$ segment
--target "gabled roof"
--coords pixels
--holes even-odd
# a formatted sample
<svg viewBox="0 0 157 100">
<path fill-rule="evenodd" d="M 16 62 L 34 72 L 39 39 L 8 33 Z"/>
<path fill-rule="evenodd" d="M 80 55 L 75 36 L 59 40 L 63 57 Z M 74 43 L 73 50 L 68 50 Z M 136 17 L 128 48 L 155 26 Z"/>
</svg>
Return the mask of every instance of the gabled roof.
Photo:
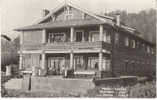
<svg viewBox="0 0 157 100">
<path fill-rule="evenodd" d="M 102 24 L 109 23 L 111 25 L 113 25 L 113 22 L 112 22 L 114 18 L 113 17 L 105 16 L 101 16 L 97 14 L 95 14 L 84 9 L 70 2 L 65 3 L 67 4 L 63 3 L 61 3 L 61 4 L 51 11 L 44 17 L 39 20 L 34 24 L 29 26 L 22 27 L 14 30 L 19 31 L 27 30 L 36 29 L 40 29 L 47 28 L 45 29 L 51 28 L 64 27 L 71 26 L 75 26 L 90 25 Z M 79 20 L 70 20 L 62 22 L 63 21 L 56 21 L 49 23 L 50 22 L 45 23 L 41 23 L 46 20 L 54 14 L 61 9 L 65 7 L 65 6 L 69 6 L 82 12 L 83 12 L 88 15 L 93 17 L 94 18 L 96 19 L 88 20 L 90 19 L 82 20 L 83 21 Z"/>
<path fill-rule="evenodd" d="M 87 10 L 80 7 L 70 2 L 65 3 L 67 4 L 63 3 L 61 3 L 58 7 L 51 11 L 50 12 L 50 13 L 36 22 L 36 24 L 38 24 L 45 20 L 55 13 L 56 12 L 62 8 L 66 7 L 64 6 L 69 6 L 81 11 L 99 20 L 103 22 L 106 22 L 105 18 L 108 19 L 113 20 L 114 18 L 113 17 L 105 16 L 101 17 L 103 16 L 100 17 L 100 15 L 93 14 L 92 12 L 88 11 Z"/>
<path fill-rule="evenodd" d="M 44 17 L 40 19 L 33 25 L 22 27 L 14 30 L 19 31 L 28 30 L 39 29 L 43 29 L 56 28 L 63 27 L 76 26 L 91 25 L 104 24 L 108 23 L 108 24 L 113 26 L 116 25 L 115 18 L 113 17 L 103 15 L 95 14 L 80 7 L 70 2 L 67 2 L 66 5 L 65 2 L 62 3 L 54 9 L 49 12 L 49 14 L 48 14 Z M 88 20 L 76 20 L 60 21 L 56 21 L 49 23 L 51 22 L 44 23 L 40 23 L 46 20 L 50 17 L 55 13 L 66 6 L 69 6 L 78 10 L 85 13 L 86 14 L 91 16 L 95 18 L 97 20 L 92 19 Z M 126 26 L 121 24 L 120 26 L 116 26 L 123 29 L 127 31 L 133 35 L 135 35 L 140 38 L 142 39 L 142 38 L 135 34 L 133 33 L 138 32 L 136 29 L 129 27 Z"/>
</svg>

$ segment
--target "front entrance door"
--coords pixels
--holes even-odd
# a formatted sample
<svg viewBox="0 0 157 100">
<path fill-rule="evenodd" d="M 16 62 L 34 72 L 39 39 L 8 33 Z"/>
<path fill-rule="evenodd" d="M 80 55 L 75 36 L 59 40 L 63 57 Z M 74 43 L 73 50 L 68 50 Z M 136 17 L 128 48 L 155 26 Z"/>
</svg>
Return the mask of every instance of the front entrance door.
<svg viewBox="0 0 157 100">
<path fill-rule="evenodd" d="M 48 60 L 48 75 L 61 75 L 63 70 L 65 66 L 64 59 L 63 57 L 49 57 Z"/>
</svg>

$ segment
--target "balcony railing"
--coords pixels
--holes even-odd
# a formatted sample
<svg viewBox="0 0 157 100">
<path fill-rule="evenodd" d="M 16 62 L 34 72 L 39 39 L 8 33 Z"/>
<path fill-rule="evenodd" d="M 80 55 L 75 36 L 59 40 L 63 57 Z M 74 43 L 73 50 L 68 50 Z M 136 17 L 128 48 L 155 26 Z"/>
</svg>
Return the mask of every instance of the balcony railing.
<svg viewBox="0 0 157 100">
<path fill-rule="evenodd" d="M 73 50 L 78 49 L 76 50 L 81 49 L 79 50 L 88 49 L 99 49 L 101 48 L 110 50 L 111 49 L 111 45 L 110 44 L 105 42 L 98 41 L 96 42 L 67 42 L 53 43 L 40 44 L 36 45 L 38 44 L 34 45 L 22 45 L 22 49 L 29 49 L 34 50 L 32 49 L 41 50 Z"/>
</svg>

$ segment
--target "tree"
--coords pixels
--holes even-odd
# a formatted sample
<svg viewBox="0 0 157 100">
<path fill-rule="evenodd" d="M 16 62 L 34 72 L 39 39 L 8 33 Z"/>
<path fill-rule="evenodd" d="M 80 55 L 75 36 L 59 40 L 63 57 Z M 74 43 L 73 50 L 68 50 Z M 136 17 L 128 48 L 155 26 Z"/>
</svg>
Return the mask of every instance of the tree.
<svg viewBox="0 0 157 100">
<path fill-rule="evenodd" d="M 127 26 L 135 28 L 142 34 L 143 38 L 154 43 L 156 43 L 156 26 L 155 28 L 156 24 L 156 13 L 155 9 L 151 9 L 149 10 L 145 10 L 141 11 L 138 13 L 128 13 L 125 11 L 119 11 L 109 12 L 107 15 L 114 17 L 118 14 L 120 14 L 121 18 L 121 21 L 125 23 Z"/>
</svg>

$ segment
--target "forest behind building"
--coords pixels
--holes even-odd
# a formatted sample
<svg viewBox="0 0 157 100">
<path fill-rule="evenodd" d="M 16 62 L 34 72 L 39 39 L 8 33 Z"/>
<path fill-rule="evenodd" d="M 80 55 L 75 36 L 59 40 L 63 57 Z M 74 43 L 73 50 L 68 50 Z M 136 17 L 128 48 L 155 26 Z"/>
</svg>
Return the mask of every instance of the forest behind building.
<svg viewBox="0 0 157 100">
<path fill-rule="evenodd" d="M 126 11 L 115 11 L 107 13 L 104 14 L 107 15 L 114 17 L 118 14 L 120 15 L 120 20 L 126 25 L 130 27 L 135 28 L 140 32 L 143 38 L 151 42 L 156 43 L 156 10 L 154 9 L 150 9 L 148 10 L 144 10 L 137 13 L 129 13 Z"/>
</svg>

